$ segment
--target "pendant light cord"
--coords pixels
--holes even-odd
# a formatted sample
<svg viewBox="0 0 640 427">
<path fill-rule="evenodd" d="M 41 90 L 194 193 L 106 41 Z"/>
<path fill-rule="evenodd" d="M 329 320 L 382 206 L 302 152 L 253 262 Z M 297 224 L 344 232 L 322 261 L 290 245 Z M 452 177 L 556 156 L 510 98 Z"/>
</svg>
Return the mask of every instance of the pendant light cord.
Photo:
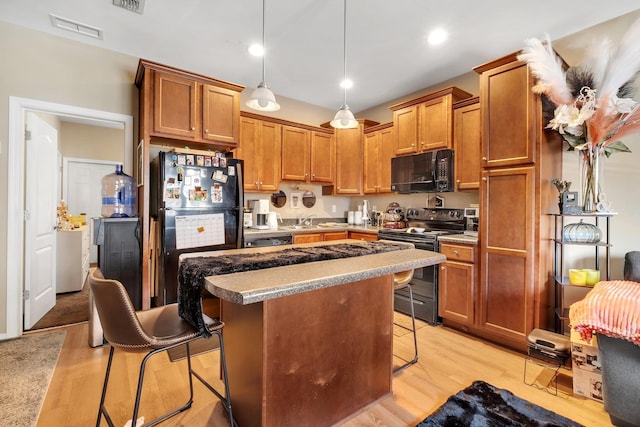
<svg viewBox="0 0 640 427">
<path fill-rule="evenodd" d="M 265 58 L 266 54 L 265 39 L 265 6 L 266 0 L 263 0 L 262 3 L 262 46 L 263 50 L 262 69 L 262 81 L 265 82 Z"/>
<path fill-rule="evenodd" d="M 343 54 L 344 76 L 343 82 L 344 94 L 344 105 L 347 105 L 346 101 L 347 95 L 347 86 L 346 82 L 347 78 L 347 41 L 346 43 L 347 31 L 346 27 L 347 25 L 347 20 L 346 16 L 347 12 L 347 0 L 344 0 L 343 26 Z"/>
</svg>

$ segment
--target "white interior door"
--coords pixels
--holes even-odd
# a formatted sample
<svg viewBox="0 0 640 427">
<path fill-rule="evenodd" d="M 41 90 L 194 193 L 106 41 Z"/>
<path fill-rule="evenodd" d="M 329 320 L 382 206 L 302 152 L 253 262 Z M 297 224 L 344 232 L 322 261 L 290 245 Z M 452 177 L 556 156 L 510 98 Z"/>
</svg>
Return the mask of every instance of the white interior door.
<svg viewBox="0 0 640 427">
<path fill-rule="evenodd" d="M 70 213 L 74 215 L 82 213 L 86 213 L 89 227 L 91 227 L 91 241 L 93 242 L 92 218 L 100 216 L 102 204 L 101 195 L 101 180 L 106 175 L 115 172 L 115 166 L 119 162 L 105 161 L 99 161 L 84 159 L 65 158 L 63 166 L 63 198 L 67 204 Z M 97 263 L 97 246 L 93 244 L 91 246 L 90 263 Z"/>
<path fill-rule="evenodd" d="M 26 142 L 26 169 L 24 271 L 24 328 L 29 329 L 49 311 L 56 304 L 56 230 L 57 184 L 58 180 L 57 165 L 58 149 L 57 130 L 39 118 L 36 114 L 29 112 L 26 116 L 27 137 Z"/>
</svg>

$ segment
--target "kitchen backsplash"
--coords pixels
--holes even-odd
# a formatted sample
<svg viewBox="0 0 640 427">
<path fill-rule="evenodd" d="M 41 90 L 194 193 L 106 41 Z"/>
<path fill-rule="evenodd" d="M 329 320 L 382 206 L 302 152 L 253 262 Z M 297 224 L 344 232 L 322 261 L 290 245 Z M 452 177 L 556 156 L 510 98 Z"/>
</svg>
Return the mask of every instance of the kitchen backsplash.
<svg viewBox="0 0 640 427">
<path fill-rule="evenodd" d="M 319 219 L 336 218 L 346 218 L 348 210 L 354 211 L 362 204 L 364 200 L 368 200 L 372 210 L 384 211 L 390 202 L 397 202 L 403 207 L 434 207 L 436 203 L 436 194 L 431 193 L 372 195 L 347 197 L 343 196 L 323 196 L 321 186 L 306 185 L 303 190 L 292 185 L 283 184 L 279 187 L 287 195 L 287 200 L 283 208 L 276 208 L 270 204 L 270 210 L 280 213 L 283 219 L 296 219 L 302 216 L 307 217 L 311 215 L 315 224 Z M 477 191 L 440 193 L 437 196 L 443 199 L 444 207 L 457 208 L 463 208 L 473 204 L 477 204 L 479 200 L 479 195 Z M 307 191 L 312 191 L 317 198 L 314 207 L 308 208 L 303 205 L 291 203 L 291 194 Z M 245 193 L 245 200 L 252 200 L 271 197 L 267 194 L 261 195 L 253 193 Z"/>
</svg>

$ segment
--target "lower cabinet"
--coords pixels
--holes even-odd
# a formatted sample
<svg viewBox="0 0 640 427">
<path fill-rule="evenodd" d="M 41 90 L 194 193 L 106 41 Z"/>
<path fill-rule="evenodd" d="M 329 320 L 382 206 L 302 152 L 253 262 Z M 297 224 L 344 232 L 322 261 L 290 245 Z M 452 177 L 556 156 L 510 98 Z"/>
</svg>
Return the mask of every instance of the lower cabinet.
<svg viewBox="0 0 640 427">
<path fill-rule="evenodd" d="M 77 229 L 66 231 L 57 231 L 56 236 L 56 293 L 62 293 L 82 290 L 89 271 L 90 255 L 90 235 L 88 226 L 83 226 Z"/>
<path fill-rule="evenodd" d="M 350 239 L 354 239 L 368 241 L 374 241 L 378 240 L 377 233 L 377 232 L 370 233 L 360 232 L 350 231 L 348 237 Z"/>
<path fill-rule="evenodd" d="M 347 239 L 347 231 L 335 231 L 331 232 L 319 232 L 299 234 L 293 236 L 293 244 L 302 243 L 306 243 L 326 241 L 335 240 Z"/>
<path fill-rule="evenodd" d="M 451 321 L 461 325 L 474 326 L 476 314 L 477 280 L 477 249 L 475 245 L 441 242 L 439 252 L 446 256 L 447 261 L 441 264 L 439 278 L 439 302 L 438 315 L 443 318 L 445 324 Z"/>
</svg>

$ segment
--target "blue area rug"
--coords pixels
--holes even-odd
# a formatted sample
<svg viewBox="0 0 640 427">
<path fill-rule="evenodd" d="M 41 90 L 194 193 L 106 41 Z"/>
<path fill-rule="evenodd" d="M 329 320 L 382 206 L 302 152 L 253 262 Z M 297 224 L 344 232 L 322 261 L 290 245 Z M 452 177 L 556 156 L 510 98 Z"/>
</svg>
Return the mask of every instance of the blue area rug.
<svg viewBox="0 0 640 427">
<path fill-rule="evenodd" d="M 419 427 L 499 427 L 503 426 L 560 427 L 582 427 L 582 425 L 546 409 L 518 397 L 506 390 L 498 388 L 481 381 L 475 381 L 472 385 L 452 396 L 432 414 L 416 426 Z"/>
</svg>

